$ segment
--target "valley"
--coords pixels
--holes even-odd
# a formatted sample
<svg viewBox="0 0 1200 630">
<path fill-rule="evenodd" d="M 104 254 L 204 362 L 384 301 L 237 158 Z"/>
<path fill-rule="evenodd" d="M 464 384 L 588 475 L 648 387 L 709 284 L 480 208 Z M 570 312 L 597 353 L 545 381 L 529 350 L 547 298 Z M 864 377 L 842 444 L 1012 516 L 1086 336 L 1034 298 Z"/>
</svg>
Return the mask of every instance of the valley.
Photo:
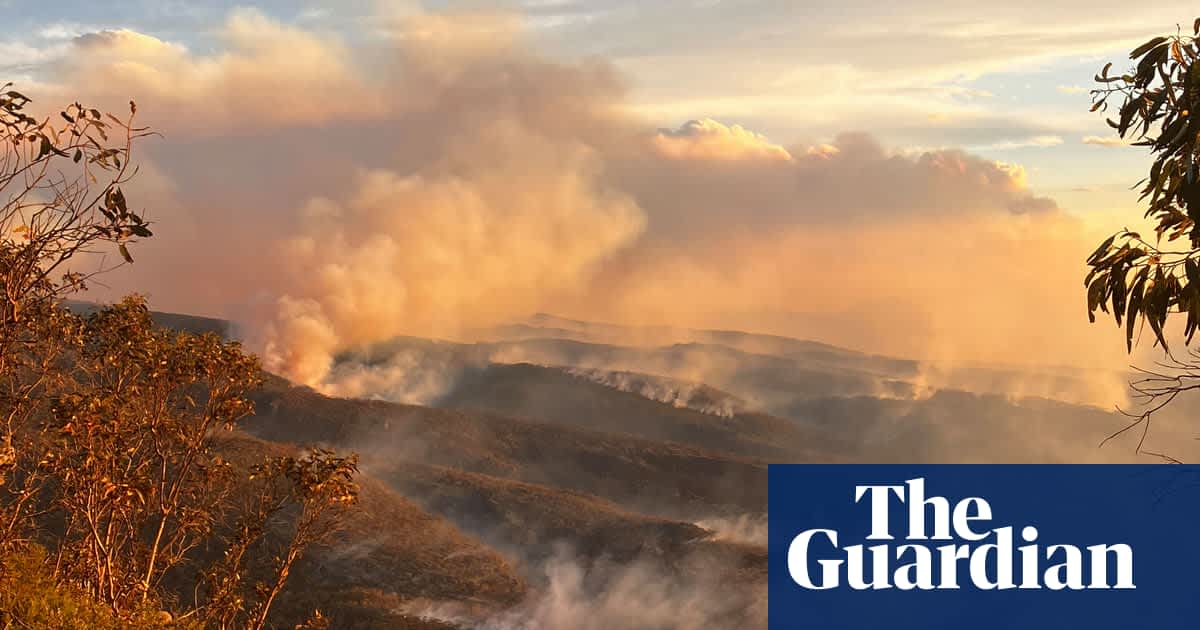
<svg viewBox="0 0 1200 630">
<path fill-rule="evenodd" d="M 272 376 L 253 397 L 257 409 L 229 448 L 302 448 L 315 445 L 360 453 L 364 492 L 359 514 L 335 546 L 313 553 L 300 568 L 300 584 L 282 610 L 317 607 L 359 628 L 470 628 L 502 630 L 547 627 L 644 628 L 765 627 L 767 467 L 768 463 L 1129 461 L 1137 458 L 1125 442 L 1097 448 L 1098 440 L 1123 426 L 1124 417 L 1098 408 L 1045 398 L 931 387 L 918 379 L 929 370 L 920 362 L 874 356 L 807 341 L 730 332 L 659 331 L 641 336 L 678 341 L 669 345 L 634 345 L 635 331 L 542 317 L 490 331 L 491 339 L 470 343 L 404 338 L 340 354 L 325 393 Z M 1042 388 L 1082 388 L 1086 372 L 1024 373 L 1017 369 L 975 366 L 971 378 L 1001 387 L 1020 376 Z M 159 315 L 165 325 L 213 331 L 213 322 Z"/>
</svg>

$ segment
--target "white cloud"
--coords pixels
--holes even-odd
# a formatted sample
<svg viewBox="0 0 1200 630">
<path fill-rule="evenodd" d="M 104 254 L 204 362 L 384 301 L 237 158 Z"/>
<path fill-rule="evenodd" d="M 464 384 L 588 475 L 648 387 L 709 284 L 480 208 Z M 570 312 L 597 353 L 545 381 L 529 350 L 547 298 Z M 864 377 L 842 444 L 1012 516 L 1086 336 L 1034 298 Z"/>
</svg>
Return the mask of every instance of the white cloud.
<svg viewBox="0 0 1200 630">
<path fill-rule="evenodd" d="M 613 11 L 559 39 L 546 35 L 556 50 L 608 56 L 635 78 L 637 104 L 663 123 L 704 113 L 720 120 L 739 119 L 783 142 L 828 135 L 861 124 L 893 144 L 931 146 L 945 143 L 982 148 L 1031 135 L 1078 136 L 1096 116 L 1088 116 L 1086 105 L 1068 105 L 1052 91 L 1056 85 L 1075 93 L 1108 58 L 1120 63 L 1128 50 L 1159 32 L 1172 30 L 1181 17 L 1191 15 L 1192 6 L 1179 1 L 1157 4 L 1133 15 L 1113 0 L 1008 5 L 976 0 L 948 4 L 924 0 L 896 4 L 884 17 L 867 4 L 825 13 L 789 0 L 760 0 L 751 11 L 739 2 L 698 8 L 688 0 L 661 0 L 628 13 Z M 990 138 L 945 137 L 941 130 L 922 125 L 929 114 L 970 111 L 979 118 L 1012 118 L 1026 126 L 1049 126 L 1052 118 L 1076 117 L 1066 125 L 1027 134 L 978 124 L 971 134 L 990 132 Z M 607 8 L 630 5 L 617 0 L 596 0 L 590 7 Z"/>
<path fill-rule="evenodd" d="M 1130 142 L 1117 136 L 1103 136 L 1089 135 L 1083 137 L 1080 141 L 1084 144 L 1105 147 L 1120 147 L 1129 146 Z"/>
<path fill-rule="evenodd" d="M 327 7 L 306 7 L 297 14 L 297 20 L 302 21 L 319 21 L 329 17 L 331 14 L 331 10 Z"/>
<path fill-rule="evenodd" d="M 45 47 L 35 47 L 23 42 L 15 41 L 0 42 L 0 69 L 10 71 L 18 69 L 27 70 L 34 66 L 44 63 L 54 57 L 54 52 L 49 50 Z"/>
<path fill-rule="evenodd" d="M 1008 140 L 981 146 L 971 147 L 975 150 L 983 151 L 1006 150 L 1025 148 L 1041 148 L 1052 147 L 1061 145 L 1065 142 L 1062 137 L 1057 135 L 1041 135 L 1020 139 Z"/>
<path fill-rule="evenodd" d="M 105 30 L 95 25 L 87 25 L 74 22 L 56 22 L 45 26 L 38 30 L 39 37 L 48 40 L 69 40 L 86 34 Z"/>
<path fill-rule="evenodd" d="M 759 159 L 789 161 L 792 157 L 786 149 L 769 141 L 764 135 L 746 129 L 736 124 L 728 126 L 711 119 L 690 120 L 676 130 L 660 130 L 653 140 L 654 148 L 665 156 L 678 159 L 695 159 L 728 160 Z"/>
<path fill-rule="evenodd" d="M 866 128 L 894 144 L 986 147 L 1033 135 L 1077 136 L 1086 130 L 1047 123 L 1056 99 L 1044 94 L 1045 105 L 1018 94 L 1024 111 L 1014 117 L 1008 100 L 1017 90 L 1000 88 L 997 81 L 975 82 L 974 78 L 1011 75 L 1002 82 L 1013 87 L 1026 83 L 1020 75 L 1086 59 L 1097 66 L 1153 32 L 1168 28 L 1191 9 L 1180 1 L 1157 5 L 1128 19 L 1112 19 L 1121 5 L 1105 0 L 1094 6 L 1069 0 L 1071 20 L 1049 5 L 1015 7 L 973 0 L 950 6 L 926 0 L 902 3 L 885 19 L 851 8 L 844 12 L 815 12 L 789 0 L 761 0 L 752 11 L 737 3 L 699 3 L 689 0 L 636 3 L 626 0 L 500 0 L 494 7 L 519 13 L 514 22 L 530 31 L 538 48 L 553 51 L 555 58 L 574 59 L 592 55 L 612 60 L 634 80 L 631 104 L 654 114 L 655 124 L 666 124 L 704 114 L 722 120 L 738 119 L 784 143 L 832 135 L 869 119 Z M 312 0 L 294 8 L 297 22 L 344 34 L 351 48 L 386 32 L 396 15 L 413 13 L 415 1 L 336 3 Z M 33 31 L 13 59 L 26 77 L 59 54 L 40 48 L 94 29 L 66 10 L 48 10 L 47 25 Z M 186 29 L 156 17 L 152 34 L 207 50 L 211 35 L 222 27 L 210 23 L 216 11 L 208 9 L 188 18 Z M 946 137 L 945 129 L 922 126 L 928 115 L 948 112 L 961 119 L 968 113 L 982 120 L 960 135 Z M 987 126 L 983 119 L 1017 118 L 1023 126 L 1055 128 L 1015 130 Z M 1058 89 L 1074 95 L 1091 71 L 1081 76 L 1061 76 Z M 119 11 L 112 16 L 117 23 L 136 25 L 141 17 Z M 889 44 L 895 36 L 905 38 L 901 51 Z"/>
</svg>

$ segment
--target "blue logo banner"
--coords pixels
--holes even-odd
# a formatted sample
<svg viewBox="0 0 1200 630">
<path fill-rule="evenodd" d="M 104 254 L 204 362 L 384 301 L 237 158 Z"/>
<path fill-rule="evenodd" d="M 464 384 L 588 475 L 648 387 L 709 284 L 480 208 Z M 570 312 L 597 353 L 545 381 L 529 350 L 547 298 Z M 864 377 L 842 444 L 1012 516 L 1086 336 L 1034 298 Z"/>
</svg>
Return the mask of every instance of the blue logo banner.
<svg viewBox="0 0 1200 630">
<path fill-rule="evenodd" d="M 870 630 L 961 630 L 1139 630 L 1151 628 L 1192 628 L 1200 626 L 1200 467 L 1171 465 L 770 465 L 769 474 L 769 629 Z"/>
</svg>

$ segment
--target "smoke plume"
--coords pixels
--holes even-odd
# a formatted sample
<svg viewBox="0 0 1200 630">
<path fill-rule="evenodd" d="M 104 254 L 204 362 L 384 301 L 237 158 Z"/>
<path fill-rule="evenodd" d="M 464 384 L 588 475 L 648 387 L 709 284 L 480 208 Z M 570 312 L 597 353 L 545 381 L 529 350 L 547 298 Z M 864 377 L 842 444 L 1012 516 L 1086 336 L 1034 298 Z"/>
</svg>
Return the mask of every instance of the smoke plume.
<svg viewBox="0 0 1200 630">
<path fill-rule="evenodd" d="M 914 155 L 881 146 L 867 134 L 853 133 L 810 146 L 781 144 L 726 120 L 650 121 L 626 108 L 624 79 L 604 60 L 552 60 L 527 45 L 514 18 L 495 15 L 414 14 L 382 18 L 380 32 L 356 44 L 240 9 L 227 18 L 218 52 L 198 52 L 140 33 L 111 30 L 82 36 L 32 91 L 43 102 L 77 98 L 118 109 L 135 97 L 147 122 L 165 135 L 144 144 L 144 172 L 131 194 L 157 224 L 157 237 L 135 249 L 140 263 L 110 279 L 112 294 L 138 288 L 159 308 L 237 318 L 270 369 L 320 389 L 361 393 L 370 379 L 331 371 L 336 353 L 403 334 L 455 338 L 475 329 L 540 311 L 625 323 L 749 329 L 818 339 L 878 353 L 949 362 L 976 361 L 1123 367 L 1125 358 L 1112 330 L 1086 326 L 1081 305 L 1081 263 L 1100 233 L 1029 189 L 1023 169 L 950 149 Z"/>
</svg>

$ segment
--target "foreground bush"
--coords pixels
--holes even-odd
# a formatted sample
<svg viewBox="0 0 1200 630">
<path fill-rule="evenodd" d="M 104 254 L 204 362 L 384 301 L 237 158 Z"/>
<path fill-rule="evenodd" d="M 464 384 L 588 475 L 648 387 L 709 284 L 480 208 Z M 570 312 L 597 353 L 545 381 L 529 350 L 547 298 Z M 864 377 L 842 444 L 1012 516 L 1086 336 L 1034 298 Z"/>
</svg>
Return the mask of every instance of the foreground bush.
<svg viewBox="0 0 1200 630">
<path fill-rule="evenodd" d="M 119 254 L 118 260 L 132 264 L 131 245 L 152 235 L 148 221 L 127 200 L 121 188 L 137 170 L 131 166 L 133 142 L 149 133 L 133 125 L 134 104 L 124 120 L 75 103 L 43 121 L 26 112 L 31 99 L 5 86 L 0 89 L 0 543 L 2 612 L 15 628 L 155 627 L 160 602 L 170 603 L 181 618 L 208 628 L 263 629 L 292 569 L 310 546 L 326 542 L 340 526 L 345 507 L 357 501 L 356 459 L 321 450 L 268 457 L 245 466 L 232 466 L 214 446 L 254 409 L 246 394 L 262 380 L 258 359 L 220 337 L 167 331 L 156 327 L 143 300 L 135 297 L 83 317 L 63 307 L 65 300 L 83 290 L 91 275 L 107 270 L 99 253 Z"/>
<path fill-rule="evenodd" d="M 150 630 L 170 628 L 179 630 L 199 627 L 185 620 L 173 621 L 170 615 L 148 605 L 125 616 L 118 616 L 108 607 L 81 591 L 62 584 L 54 578 L 43 548 L 31 546 L 22 551 L 9 553 L 0 558 L 0 627 L 45 630 L 87 629 L 96 630 Z"/>
</svg>

